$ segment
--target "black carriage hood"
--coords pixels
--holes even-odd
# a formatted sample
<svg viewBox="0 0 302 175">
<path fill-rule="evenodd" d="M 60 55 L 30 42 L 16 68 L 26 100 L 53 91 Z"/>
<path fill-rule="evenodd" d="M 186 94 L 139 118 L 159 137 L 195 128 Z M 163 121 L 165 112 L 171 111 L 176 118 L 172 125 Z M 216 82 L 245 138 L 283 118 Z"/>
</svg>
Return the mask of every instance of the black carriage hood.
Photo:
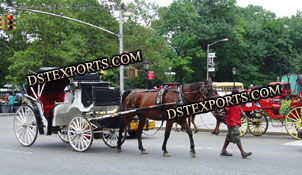
<svg viewBox="0 0 302 175">
<path fill-rule="evenodd" d="M 68 85 L 69 85 L 70 82 L 68 78 L 64 78 L 64 79 L 57 80 L 48 82 L 45 84 L 43 92 L 64 92 L 65 87 Z M 50 71 L 55 69 L 59 69 L 59 67 L 41 67 L 40 69 L 39 67 L 38 73 L 44 72 L 46 71 Z M 33 87 L 35 91 L 36 93 L 38 89 L 38 84 L 34 85 Z M 26 84 L 26 90 L 28 92 L 32 92 L 29 89 L 29 88 Z M 42 84 L 40 84 L 40 89 L 42 88 Z M 27 82 L 25 83 L 28 84 Z"/>
</svg>

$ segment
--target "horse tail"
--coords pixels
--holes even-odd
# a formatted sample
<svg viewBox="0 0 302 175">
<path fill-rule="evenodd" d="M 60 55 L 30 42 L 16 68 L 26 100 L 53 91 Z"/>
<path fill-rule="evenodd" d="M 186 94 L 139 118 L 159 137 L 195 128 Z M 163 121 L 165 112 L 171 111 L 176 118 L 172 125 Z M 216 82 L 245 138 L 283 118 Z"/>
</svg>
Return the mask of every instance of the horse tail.
<svg viewBox="0 0 302 175">
<path fill-rule="evenodd" d="M 120 106 L 119 107 L 118 111 L 124 111 L 125 107 L 125 100 L 127 96 L 131 93 L 131 90 L 127 90 L 123 93 L 122 97 L 122 101 Z"/>
</svg>

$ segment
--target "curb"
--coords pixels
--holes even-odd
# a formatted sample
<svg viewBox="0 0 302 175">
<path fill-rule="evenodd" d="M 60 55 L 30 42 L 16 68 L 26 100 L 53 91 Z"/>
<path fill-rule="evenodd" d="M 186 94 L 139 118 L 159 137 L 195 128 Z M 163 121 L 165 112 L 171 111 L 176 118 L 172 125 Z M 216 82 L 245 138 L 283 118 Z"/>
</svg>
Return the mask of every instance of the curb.
<svg viewBox="0 0 302 175">
<path fill-rule="evenodd" d="M 0 117 L 7 116 L 13 116 L 17 113 L 0 113 Z"/>
<path fill-rule="evenodd" d="M 263 134 L 263 136 L 266 135 L 278 135 L 287 136 L 291 137 L 290 136 L 287 132 L 265 132 L 267 133 Z M 210 133 L 214 130 L 213 129 L 209 129 L 199 128 L 198 131 L 201 132 L 206 132 Z M 227 133 L 227 130 L 223 129 L 222 130 L 221 128 L 220 133 Z M 246 134 L 251 135 L 249 136 L 253 136 L 248 130 Z M 160 130 L 165 130 L 165 129 L 164 125 Z M 157 129 L 160 127 L 156 127 L 153 129 Z M 259 136 L 254 136 L 257 137 L 261 137 Z M 174 129 L 170 130 L 173 131 L 173 130 Z"/>
</svg>

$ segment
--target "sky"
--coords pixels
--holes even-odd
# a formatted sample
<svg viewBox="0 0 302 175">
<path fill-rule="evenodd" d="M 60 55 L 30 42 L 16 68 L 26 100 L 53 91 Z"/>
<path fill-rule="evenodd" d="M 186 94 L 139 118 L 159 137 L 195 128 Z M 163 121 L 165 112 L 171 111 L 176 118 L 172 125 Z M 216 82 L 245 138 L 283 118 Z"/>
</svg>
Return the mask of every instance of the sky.
<svg viewBox="0 0 302 175">
<path fill-rule="evenodd" d="M 296 14 L 296 12 L 298 9 L 302 11 L 302 0 L 237 0 L 237 5 L 243 7 L 247 7 L 249 4 L 262 6 L 265 9 L 275 13 L 277 17 L 282 17 L 286 16 L 291 17 L 291 16 Z M 168 6 L 171 2 L 172 4 L 173 0 L 145 0 L 148 1 L 154 2 L 157 4 L 161 6 Z M 124 0 L 127 1 L 131 1 L 129 0 Z"/>
</svg>

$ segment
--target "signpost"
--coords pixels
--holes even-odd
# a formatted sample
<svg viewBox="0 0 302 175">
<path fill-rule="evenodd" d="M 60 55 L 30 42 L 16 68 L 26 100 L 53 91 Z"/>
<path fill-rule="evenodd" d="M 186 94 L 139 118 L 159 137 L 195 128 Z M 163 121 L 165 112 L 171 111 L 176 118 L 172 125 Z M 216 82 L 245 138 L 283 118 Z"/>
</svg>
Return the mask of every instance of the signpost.
<svg viewBox="0 0 302 175">
<path fill-rule="evenodd" d="M 147 74 L 147 79 L 150 80 L 154 80 L 154 71 L 148 71 Z"/>
<path fill-rule="evenodd" d="M 209 58 L 208 63 L 209 63 L 208 66 L 208 72 L 215 72 L 215 68 L 214 61 L 215 53 L 209 53 L 208 56 L 208 60 Z"/>
</svg>

